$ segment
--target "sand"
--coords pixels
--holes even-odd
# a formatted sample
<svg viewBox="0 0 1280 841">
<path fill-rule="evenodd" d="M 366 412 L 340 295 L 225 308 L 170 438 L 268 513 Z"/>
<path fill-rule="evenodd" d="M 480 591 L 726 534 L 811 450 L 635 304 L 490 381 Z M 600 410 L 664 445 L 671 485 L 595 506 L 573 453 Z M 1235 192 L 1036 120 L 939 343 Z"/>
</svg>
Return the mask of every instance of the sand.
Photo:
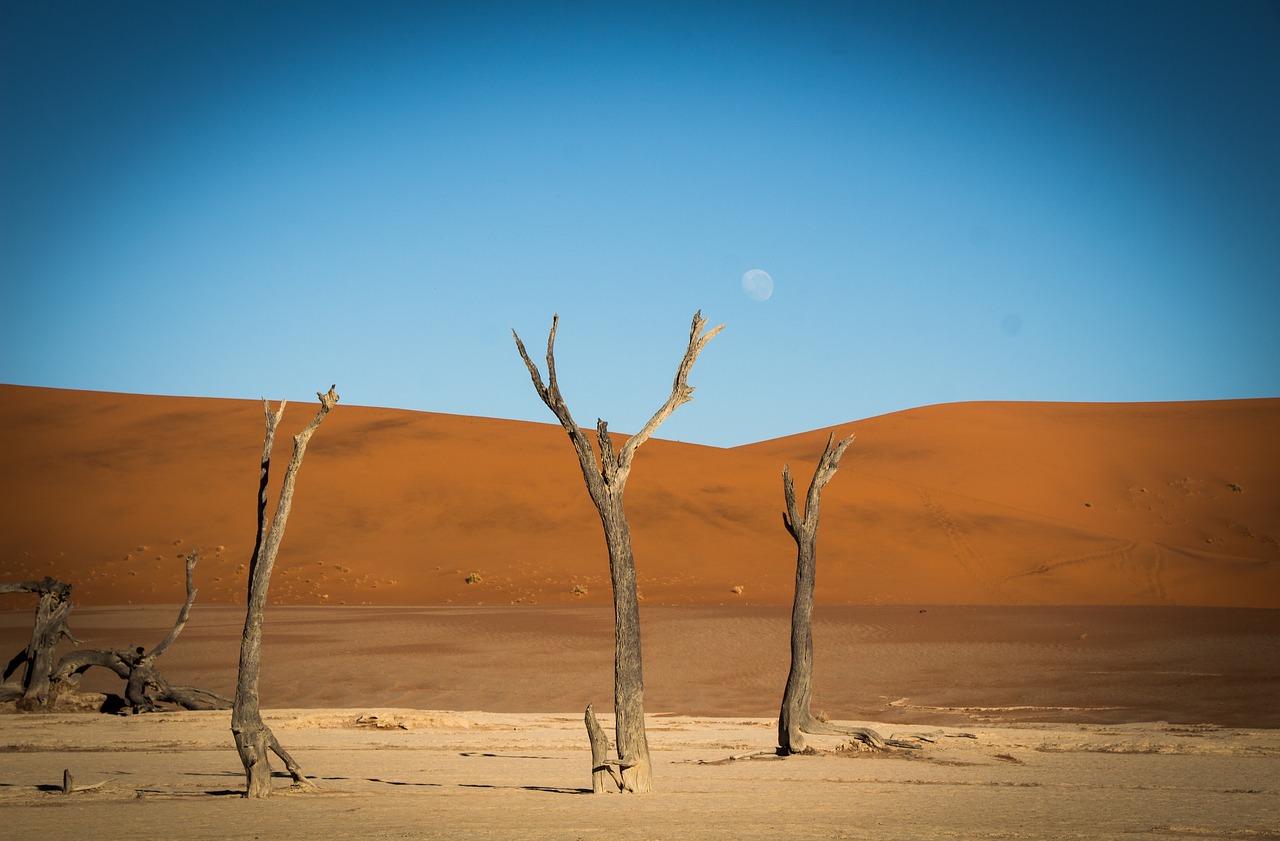
<svg viewBox="0 0 1280 841">
<path fill-rule="evenodd" d="M 627 496 L 641 586 L 647 709 L 656 791 L 646 796 L 591 796 L 582 709 L 592 701 L 611 726 L 612 622 L 600 532 L 562 432 L 554 426 L 340 405 L 312 442 L 271 592 L 263 654 L 262 698 L 270 724 L 321 789 L 298 793 L 283 776 L 269 802 L 247 802 L 226 712 L 0 714 L 0 823 L 7 837 L 83 838 L 86 832 L 181 838 L 1124 838 L 1280 838 L 1280 480 L 1280 399 L 1132 405 L 978 403 L 928 407 L 834 427 L 858 437 L 825 496 L 819 544 L 814 711 L 919 743 L 919 749 L 879 754 L 843 750 L 839 738 L 815 737 L 819 756 L 770 757 L 785 676 L 794 548 L 781 525 L 781 464 L 789 462 L 803 486 L 829 429 L 729 450 L 653 440 L 639 453 Z M 232 693 L 262 433 L 260 403 L 0 387 L 0 581 L 56 577 L 74 584 L 73 630 L 92 647 L 154 646 L 169 630 L 182 599 L 183 557 L 198 551 L 196 608 L 159 668 L 172 682 Z M 35 599 L 16 595 L 0 598 L 0 646 L 9 654 L 27 644 Z M 122 688 L 99 670 L 84 680 L 86 710 Z M 291 404 L 284 429 L 301 428 L 315 408 Z M 64 768 L 81 789 L 62 794 Z"/>
<path fill-rule="evenodd" d="M 434 712 L 366 707 L 348 711 L 275 710 L 267 721 L 321 788 L 313 793 L 290 793 L 279 779 L 280 794 L 265 801 L 246 801 L 237 794 L 244 775 L 229 741 L 227 714 L 193 713 L 122 718 L 103 716 L 0 716 L 0 738 L 9 750 L 1 755 L 0 818 L 9 837 L 83 838 L 85 833 L 127 832 L 140 837 L 201 839 L 268 838 L 774 839 L 1123 838 L 1128 839 L 1275 838 L 1280 821 L 1280 738 L 1276 732 L 1163 726 L 894 727 L 900 737 L 926 737 L 922 750 L 888 755 L 829 753 L 780 759 L 731 759 L 772 745 L 771 720 L 655 716 L 648 722 L 657 790 L 645 796 L 589 795 L 589 758 L 579 716 Z M 64 796 L 60 790 L 67 767 L 78 785 L 102 787 Z M 367 724 L 375 715 L 384 729 Z"/>
<path fill-rule="evenodd" d="M 1280 728 L 1280 611 L 1212 608 L 1109 607 L 819 606 L 816 613 L 814 710 L 835 718 L 942 724 L 1049 722 L 1211 724 L 1224 727 Z M 384 706 L 518 713 L 580 711 L 590 702 L 610 711 L 612 698 L 612 614 L 608 609 L 576 607 L 283 607 L 271 607 L 266 616 L 261 694 L 264 705 L 279 708 L 351 708 L 373 703 Z M 785 607 L 647 607 L 642 610 L 647 712 L 722 717 L 776 717 L 789 663 L 789 612 Z M 182 635 L 163 657 L 161 670 L 171 682 L 232 694 L 244 608 L 196 605 Z M 92 647 L 156 646 L 177 615 L 177 606 L 76 608 L 72 629 Z M 0 646 L 14 653 L 29 640 L 32 612 L 0 611 Z M 120 693 L 119 680 L 101 669 L 90 672 L 84 688 Z"/>
<path fill-rule="evenodd" d="M 1280 838 L 1280 611 L 1173 607 L 818 607 L 814 704 L 831 718 L 918 742 L 920 749 L 884 755 L 842 751 L 838 737 L 814 737 L 823 755 L 772 759 L 778 701 L 785 678 L 787 613 L 781 608 L 648 607 L 644 612 L 648 715 L 657 791 L 646 796 L 588 796 L 590 755 L 580 717 L 587 700 L 610 709 L 610 611 L 584 607 L 294 607 L 268 610 L 262 693 L 268 722 L 321 790 L 297 793 L 280 777 L 277 798 L 252 804 L 239 797 L 245 779 L 229 735 L 229 713 L 170 712 L 127 717 L 83 712 L 0 716 L 0 819 L 9 837 L 82 838 L 86 827 L 124 826 L 143 837 L 401 838 L 850 838 Z M 241 608 L 197 606 L 183 634 L 160 662 L 170 680 L 231 692 Z M 78 608 L 74 630 L 95 645 L 152 644 L 166 633 L 177 606 Z M 0 613 L 0 642 L 12 649 L 29 632 L 29 614 Z M 64 768 L 80 786 L 98 786 L 68 796 L 60 793 Z M 97 688 L 119 692 L 119 680 L 98 677 Z"/>
<path fill-rule="evenodd" d="M 829 604 L 1079 604 L 1280 607 L 1280 406 L 1280 399 L 1149 404 L 965 403 L 921 408 L 836 426 L 857 438 L 823 496 L 817 597 Z M 310 443 L 270 596 L 278 604 L 418 605 L 609 604 L 610 593 L 600 527 L 569 445 L 559 426 L 339 405 Z M 159 397 L 0 386 L 0 581 L 56 576 L 73 584 L 81 605 L 182 602 L 184 557 L 194 549 L 202 555 L 196 576 L 202 604 L 240 604 L 252 548 L 263 425 L 260 402 Z M 790 604 L 795 547 L 782 526 L 781 469 L 788 462 L 804 488 L 828 433 L 824 430 L 729 450 L 653 439 L 638 451 L 626 494 L 642 595 L 648 605 Z M 289 455 L 289 433 L 303 428 L 317 405 L 289 404 L 278 440 L 276 481 Z"/>
</svg>

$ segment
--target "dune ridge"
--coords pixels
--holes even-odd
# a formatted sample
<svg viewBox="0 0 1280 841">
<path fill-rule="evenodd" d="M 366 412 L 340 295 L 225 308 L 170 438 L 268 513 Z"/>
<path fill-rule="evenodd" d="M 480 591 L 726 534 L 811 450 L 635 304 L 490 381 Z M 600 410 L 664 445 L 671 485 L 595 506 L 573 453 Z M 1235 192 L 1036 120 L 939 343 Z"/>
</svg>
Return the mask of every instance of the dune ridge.
<svg viewBox="0 0 1280 841">
<path fill-rule="evenodd" d="M 655 439 L 640 450 L 627 494 L 642 595 L 650 605 L 776 605 L 790 602 L 795 548 L 781 525 L 781 468 L 787 462 L 804 486 L 829 432 L 857 435 L 824 499 L 819 546 L 819 604 L 1061 604 L 1280 607 L 1280 398 L 1152 404 L 966 403 L 924 407 L 727 450 Z M 611 595 L 600 529 L 563 431 L 557 425 L 340 405 L 311 442 L 270 594 L 273 604 L 424 605 L 607 604 Z M 202 554 L 196 577 L 202 605 L 240 603 L 252 544 L 263 413 L 260 401 L 145 396 L 1 385 L 4 482 L 0 484 L 0 581 L 52 576 L 71 582 L 81 605 L 180 603 L 184 558 L 193 548 Z M 292 434 L 311 418 L 315 404 L 291 403 L 280 431 Z M 275 453 L 277 482 L 292 445 L 282 434 Z"/>
</svg>

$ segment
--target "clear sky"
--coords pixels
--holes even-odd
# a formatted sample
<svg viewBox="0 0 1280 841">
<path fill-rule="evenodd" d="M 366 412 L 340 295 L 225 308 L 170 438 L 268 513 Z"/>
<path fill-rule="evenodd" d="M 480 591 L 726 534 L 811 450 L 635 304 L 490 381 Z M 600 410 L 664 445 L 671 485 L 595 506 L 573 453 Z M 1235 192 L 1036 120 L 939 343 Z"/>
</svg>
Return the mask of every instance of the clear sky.
<svg viewBox="0 0 1280 841">
<path fill-rule="evenodd" d="M 1280 396 L 1280 6 L 1273 2 L 649 3 L 3 2 L 0 35 L 0 382 L 107 391 L 305 400 L 336 382 L 345 403 L 555 422 L 533 391 L 510 337 L 514 327 L 540 360 L 553 313 L 560 313 L 557 367 L 578 423 L 634 432 L 666 397 L 696 309 L 728 328 L 707 347 L 690 378 L 698 394 L 666 423 L 659 436 L 725 447 L 937 402 L 972 400 L 1138 401 Z M 742 279 L 751 269 L 773 277 L 772 295 Z"/>
</svg>

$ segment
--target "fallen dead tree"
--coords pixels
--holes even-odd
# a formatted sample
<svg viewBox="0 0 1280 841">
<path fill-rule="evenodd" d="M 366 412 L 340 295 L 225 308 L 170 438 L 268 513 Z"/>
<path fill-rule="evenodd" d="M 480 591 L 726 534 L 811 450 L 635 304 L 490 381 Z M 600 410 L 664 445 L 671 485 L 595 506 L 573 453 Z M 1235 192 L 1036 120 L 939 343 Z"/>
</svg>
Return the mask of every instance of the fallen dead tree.
<svg viewBox="0 0 1280 841">
<path fill-rule="evenodd" d="M 133 649 L 86 649 L 69 652 L 59 662 L 51 677 L 50 704 L 55 703 L 58 697 L 76 691 L 81 677 L 90 667 L 101 667 L 115 672 L 125 683 L 123 711 L 141 713 L 162 709 L 162 704 L 170 704 L 188 710 L 213 710 L 230 708 L 232 700 L 212 692 L 192 687 L 173 685 L 157 671 L 156 662 L 175 640 L 184 628 L 197 593 L 193 583 L 193 574 L 199 555 L 193 551 L 186 559 L 186 598 L 173 627 L 163 641 L 149 651 L 140 646 Z"/>
<path fill-rule="evenodd" d="M 231 703 L 229 699 L 212 692 L 192 687 L 173 685 L 158 672 L 155 662 L 177 638 L 187 621 L 196 596 L 192 575 L 199 556 L 193 552 L 186 560 L 186 600 L 172 629 L 161 643 L 149 651 L 140 646 L 132 649 L 105 648 L 77 649 L 64 654 L 54 665 L 54 651 L 63 638 L 80 643 L 70 632 L 68 620 L 72 605 L 70 599 L 71 585 L 48 578 L 39 581 L 0 584 L 0 593 L 31 592 L 40 594 L 31 643 L 11 661 L 5 673 L 5 680 L 20 667 L 26 666 L 21 687 L 7 684 L 0 700 L 17 699 L 17 708 L 22 711 L 51 710 L 61 699 L 76 695 L 81 678 L 90 668 L 99 667 L 113 672 L 125 682 L 122 711 L 138 713 L 156 710 L 166 703 L 185 709 L 198 710 L 228 709 Z"/>
</svg>

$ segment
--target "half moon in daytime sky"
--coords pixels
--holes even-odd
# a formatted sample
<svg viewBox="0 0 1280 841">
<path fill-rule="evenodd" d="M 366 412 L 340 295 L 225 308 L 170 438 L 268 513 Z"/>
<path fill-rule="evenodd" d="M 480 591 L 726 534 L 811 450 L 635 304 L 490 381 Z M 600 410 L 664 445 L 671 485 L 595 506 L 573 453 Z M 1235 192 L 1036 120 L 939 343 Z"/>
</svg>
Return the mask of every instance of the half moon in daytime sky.
<svg viewBox="0 0 1280 841">
<path fill-rule="evenodd" d="M 741 283 L 744 293 L 754 301 L 764 301 L 770 298 L 773 292 L 774 282 L 771 276 L 766 271 L 758 269 L 750 269 L 742 275 Z"/>
</svg>

